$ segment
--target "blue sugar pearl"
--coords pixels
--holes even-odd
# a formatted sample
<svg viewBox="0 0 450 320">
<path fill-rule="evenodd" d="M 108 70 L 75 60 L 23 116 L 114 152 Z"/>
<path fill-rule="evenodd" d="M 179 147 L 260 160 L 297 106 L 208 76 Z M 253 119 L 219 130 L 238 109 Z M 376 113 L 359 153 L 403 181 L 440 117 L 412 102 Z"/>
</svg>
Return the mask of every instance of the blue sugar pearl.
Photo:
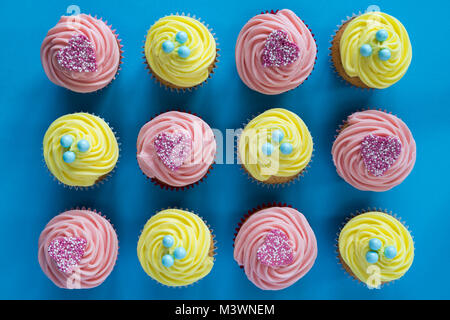
<svg viewBox="0 0 450 320">
<path fill-rule="evenodd" d="M 372 53 L 372 48 L 369 44 L 365 44 L 360 47 L 360 54 L 365 57 L 367 57 L 371 55 Z"/>
<path fill-rule="evenodd" d="M 181 259 L 185 258 L 187 253 L 186 254 L 186 250 L 182 247 L 177 247 L 174 251 L 174 258 L 177 259 Z"/>
<path fill-rule="evenodd" d="M 163 241 L 162 242 L 164 247 L 168 248 L 172 247 L 174 243 L 174 239 L 173 236 L 169 235 L 167 235 L 163 237 Z"/>
<path fill-rule="evenodd" d="M 190 49 L 186 46 L 182 46 L 178 48 L 178 55 L 182 58 L 187 58 L 190 54 Z"/>
<path fill-rule="evenodd" d="M 383 29 L 382 29 L 376 32 L 376 39 L 381 42 L 385 41 L 386 40 L 387 40 L 389 35 L 387 31 Z"/>
<path fill-rule="evenodd" d="M 291 153 L 293 149 L 293 147 L 291 143 L 282 143 L 280 147 L 280 150 L 283 154 L 287 155 Z"/>
<path fill-rule="evenodd" d="M 162 257 L 162 262 L 163 266 L 167 267 L 167 268 L 171 267 L 174 263 L 174 259 L 171 255 L 167 254 Z"/>
<path fill-rule="evenodd" d="M 276 129 L 276 130 L 272 132 L 272 141 L 278 143 L 279 143 L 283 140 L 284 136 L 283 130 L 282 132 L 280 129 Z"/>
<path fill-rule="evenodd" d="M 179 31 L 178 33 L 177 31 L 176 38 L 175 36 L 177 42 L 181 43 L 179 44 L 183 44 L 187 41 L 188 37 L 187 33 L 183 31 Z"/>
<path fill-rule="evenodd" d="M 272 144 L 270 143 L 266 143 L 262 145 L 262 153 L 267 156 L 270 156 L 272 153 L 274 148 Z"/>
<path fill-rule="evenodd" d="M 70 151 L 66 151 L 65 153 L 64 151 L 63 157 L 63 161 L 67 163 L 71 163 L 75 160 L 76 156 L 74 152 Z"/>
<path fill-rule="evenodd" d="M 90 143 L 85 139 L 82 139 L 78 141 L 77 146 L 77 147 L 80 152 L 84 152 L 88 151 L 90 147 Z"/>
<path fill-rule="evenodd" d="M 372 264 L 377 262 L 379 257 L 377 252 L 372 251 L 368 251 L 366 255 L 366 258 L 367 262 Z"/>
<path fill-rule="evenodd" d="M 393 246 L 387 246 L 384 251 L 384 254 L 387 259 L 393 259 L 397 255 L 397 251 L 395 247 Z"/>
<path fill-rule="evenodd" d="M 389 49 L 385 48 L 378 51 L 378 56 L 380 60 L 385 61 L 389 60 L 391 56 L 391 51 Z"/>
<path fill-rule="evenodd" d="M 162 43 L 162 48 L 165 53 L 169 53 L 173 51 L 175 47 L 172 41 L 168 40 L 167 40 Z"/>
<path fill-rule="evenodd" d="M 369 244 L 370 249 L 374 251 L 378 251 L 381 248 L 382 244 L 380 240 L 376 238 L 372 238 L 374 239 L 370 239 Z"/>
<path fill-rule="evenodd" d="M 63 148 L 68 148 L 72 145 L 73 141 L 73 137 L 70 135 L 63 135 L 60 140 L 60 143 Z"/>
</svg>

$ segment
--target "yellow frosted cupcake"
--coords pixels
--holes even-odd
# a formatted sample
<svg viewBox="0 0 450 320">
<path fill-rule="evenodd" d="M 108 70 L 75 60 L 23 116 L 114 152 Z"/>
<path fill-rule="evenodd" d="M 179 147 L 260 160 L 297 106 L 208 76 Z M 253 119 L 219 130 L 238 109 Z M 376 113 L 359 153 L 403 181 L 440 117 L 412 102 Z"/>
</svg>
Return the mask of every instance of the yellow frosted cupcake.
<svg viewBox="0 0 450 320">
<path fill-rule="evenodd" d="M 92 186 L 106 178 L 114 168 L 117 162 L 119 154 L 119 147 L 115 136 L 112 130 L 104 120 L 97 116 L 86 113 L 73 113 L 61 117 L 57 119 L 50 125 L 45 134 L 43 141 L 43 152 L 46 165 L 48 169 L 57 180 L 65 185 L 73 187 L 88 187 Z"/>
<path fill-rule="evenodd" d="M 409 269 L 413 263 L 414 255 L 414 243 L 409 231 L 400 221 L 391 215 L 384 212 L 376 211 L 370 211 L 358 215 L 349 220 L 340 232 L 338 242 L 338 254 L 341 263 L 348 273 L 356 279 L 364 283 L 370 288 L 379 288 L 382 284 L 396 280 L 402 277 Z"/>
<path fill-rule="evenodd" d="M 172 287 L 186 286 L 194 283 L 208 275 L 214 264 L 214 242 L 212 232 L 201 218 L 195 214 L 187 211 L 176 209 L 168 209 L 160 212 L 149 219 L 143 229 L 138 243 L 137 252 L 140 263 L 145 272 L 152 278 L 162 284 Z"/>
<path fill-rule="evenodd" d="M 204 24 L 194 17 L 179 15 L 169 15 L 158 20 L 148 31 L 146 38 L 144 50 L 146 62 L 150 71 L 159 82 L 167 87 L 175 89 L 189 89 L 197 86 L 205 82 L 212 74 L 217 61 L 217 50 L 216 41 L 212 32 Z"/>
<path fill-rule="evenodd" d="M 266 111 L 249 122 L 244 129 L 238 141 L 238 154 L 240 162 L 247 173 L 256 180 L 265 184 L 273 185 L 287 183 L 297 178 L 305 169 L 308 165 L 311 159 L 313 151 L 313 141 L 310 133 L 307 127 L 300 117 L 291 111 L 281 108 L 275 108 Z"/>
</svg>

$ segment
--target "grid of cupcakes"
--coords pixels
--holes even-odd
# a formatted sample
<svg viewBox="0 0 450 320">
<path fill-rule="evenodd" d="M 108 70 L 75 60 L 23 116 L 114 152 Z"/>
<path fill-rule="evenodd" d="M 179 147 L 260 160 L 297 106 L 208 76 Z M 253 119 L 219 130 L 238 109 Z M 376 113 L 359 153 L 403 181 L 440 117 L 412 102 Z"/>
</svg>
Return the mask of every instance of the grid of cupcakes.
<svg viewBox="0 0 450 320">
<path fill-rule="evenodd" d="M 83 93 L 95 92 L 108 86 L 116 77 L 120 69 L 122 62 L 123 47 L 117 34 L 107 22 L 85 14 L 80 14 L 73 16 L 62 16 L 56 26 L 49 30 L 41 45 L 41 60 L 45 73 L 51 82 L 74 92 Z"/>
<path fill-rule="evenodd" d="M 172 90 L 180 91 L 189 91 L 205 84 L 209 78 L 211 78 L 217 63 L 218 63 L 219 51 L 217 40 L 212 30 L 209 26 L 193 15 L 177 14 L 163 17 L 153 24 L 147 33 L 144 48 L 144 63 L 154 79 L 162 86 Z"/>
<path fill-rule="evenodd" d="M 284 9 L 260 14 L 250 19 L 241 30 L 236 43 L 235 56 L 238 74 L 247 87 L 262 94 L 273 95 L 280 94 L 298 87 L 306 80 L 313 70 L 317 57 L 317 46 L 313 35 L 307 25 L 292 11 L 288 9 Z"/>
<path fill-rule="evenodd" d="M 278 187 L 292 184 L 299 180 L 306 172 L 312 160 L 313 152 L 313 141 L 310 133 L 306 125 L 300 117 L 291 111 L 283 108 L 273 108 L 262 113 L 248 122 L 238 139 L 237 148 L 237 156 L 243 169 L 248 177 L 259 185 L 270 187 Z"/>
<path fill-rule="evenodd" d="M 353 16 L 342 22 L 332 39 L 330 49 L 331 61 L 337 74 L 348 83 L 356 87 L 367 89 L 383 89 L 389 87 L 399 81 L 405 74 L 411 62 L 412 56 L 412 49 L 408 34 L 402 23 L 395 18 L 383 12 L 366 12 L 366 13 Z"/>
</svg>

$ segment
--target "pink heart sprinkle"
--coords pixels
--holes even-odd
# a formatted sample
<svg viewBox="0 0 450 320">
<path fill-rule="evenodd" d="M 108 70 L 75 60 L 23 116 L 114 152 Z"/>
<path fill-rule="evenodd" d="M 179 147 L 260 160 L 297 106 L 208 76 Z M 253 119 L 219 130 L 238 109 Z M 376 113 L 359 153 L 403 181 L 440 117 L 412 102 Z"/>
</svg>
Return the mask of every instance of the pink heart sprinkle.
<svg viewBox="0 0 450 320">
<path fill-rule="evenodd" d="M 371 134 L 365 137 L 361 143 L 361 147 L 360 151 L 365 165 L 368 172 L 375 176 L 382 176 L 392 165 L 398 158 L 402 150 L 401 141 L 397 137 L 393 136 L 384 137 Z"/>
<path fill-rule="evenodd" d="M 273 229 L 267 233 L 264 243 L 258 248 L 257 253 L 257 259 L 263 264 L 273 267 L 277 267 L 289 265 L 293 262 L 293 250 L 289 243 L 287 235 L 283 231 L 279 229 Z"/>
<path fill-rule="evenodd" d="M 48 253 L 50 257 L 54 260 L 59 270 L 63 272 L 68 274 L 72 273 L 73 269 L 78 265 L 84 255 L 87 243 L 86 239 L 75 237 L 61 237 L 55 239 L 51 241 L 48 247 Z"/>
<path fill-rule="evenodd" d="M 182 166 L 185 161 L 190 155 L 191 151 L 191 147 L 192 141 L 188 134 L 180 132 L 170 133 L 163 133 L 158 134 L 154 142 L 154 145 L 156 149 L 156 153 L 166 167 L 173 171 L 177 169 Z"/>
<path fill-rule="evenodd" d="M 60 49 L 57 54 L 57 60 L 61 67 L 72 71 L 85 72 L 93 72 L 97 71 L 96 57 L 94 47 L 91 41 L 85 36 L 80 34 L 74 36 L 69 40 L 69 44 L 63 48 Z"/>
<path fill-rule="evenodd" d="M 288 39 L 288 34 L 281 30 L 275 30 L 267 37 L 262 55 L 262 63 L 263 67 L 275 67 L 286 66 L 296 61 L 299 57 L 299 49 L 297 45 Z"/>
</svg>

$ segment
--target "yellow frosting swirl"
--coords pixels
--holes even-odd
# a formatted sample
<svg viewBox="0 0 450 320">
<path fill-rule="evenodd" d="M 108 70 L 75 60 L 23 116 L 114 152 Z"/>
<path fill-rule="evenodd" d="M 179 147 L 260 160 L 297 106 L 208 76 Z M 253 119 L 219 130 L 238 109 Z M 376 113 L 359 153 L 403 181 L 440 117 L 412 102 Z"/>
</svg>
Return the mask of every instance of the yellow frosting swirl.
<svg viewBox="0 0 450 320">
<path fill-rule="evenodd" d="M 266 111 L 250 121 L 244 129 L 240 138 L 238 147 L 240 160 L 245 168 L 251 176 L 260 181 L 267 181 L 271 176 L 284 177 L 290 177 L 295 176 L 301 172 L 308 164 L 311 159 L 313 148 L 313 143 L 311 135 L 307 127 L 300 117 L 288 110 L 281 108 L 275 108 Z M 271 139 L 273 131 L 279 129 L 285 134 L 283 140 L 278 143 Z M 278 147 L 283 143 L 290 143 L 293 147 L 291 154 L 283 154 Z M 274 147 L 271 156 L 265 155 L 262 151 L 262 146 L 266 143 L 271 143 Z"/>
<path fill-rule="evenodd" d="M 147 274 L 157 281 L 168 286 L 185 286 L 193 283 L 208 275 L 214 265 L 214 259 L 212 256 L 212 236 L 209 229 L 200 217 L 187 211 L 175 209 L 168 209 L 160 212 L 149 219 L 144 228 L 139 239 L 137 250 L 138 257 L 142 267 Z M 174 264 L 170 267 L 165 267 L 162 263 L 162 257 L 166 254 L 172 254 L 176 247 L 183 247 L 186 251 L 186 257 L 182 259 L 175 259 Z M 171 235 L 174 239 L 173 247 L 165 248 L 162 243 L 163 239 L 167 235 Z"/>
<path fill-rule="evenodd" d="M 69 186 L 73 186 L 86 187 L 94 185 L 97 181 L 105 176 L 114 169 L 119 155 L 119 150 L 117 141 L 112 130 L 104 120 L 96 116 L 86 113 L 75 113 L 62 116 L 54 121 L 46 131 L 43 141 L 43 151 L 46 164 L 51 173 L 61 182 Z M 68 148 L 63 148 L 60 142 L 62 136 L 69 135 L 73 137 L 73 144 Z M 77 147 L 77 142 L 82 139 L 88 140 L 90 147 L 87 152 L 80 152 Z M 72 163 L 68 163 L 64 162 L 63 157 L 64 152 L 69 150 L 75 153 L 76 157 Z"/>
<path fill-rule="evenodd" d="M 203 82 L 209 77 L 210 69 L 216 58 L 216 43 L 214 37 L 205 25 L 193 18 L 185 16 L 171 15 L 160 19 L 152 26 L 148 32 L 145 45 L 145 55 L 148 63 L 152 71 L 162 79 L 176 86 L 183 88 L 190 88 Z M 182 58 L 178 55 L 177 50 L 182 45 L 187 46 L 190 50 L 190 55 L 186 58 Z M 183 44 L 178 43 L 175 39 L 176 33 L 182 31 L 187 33 L 188 37 L 187 41 Z M 174 50 L 169 53 L 163 52 L 162 45 L 165 40 L 170 40 L 175 46 Z"/>
<path fill-rule="evenodd" d="M 380 12 L 372 12 L 363 14 L 352 19 L 345 28 L 340 41 L 340 51 L 342 64 L 348 76 L 360 78 L 363 83 L 372 88 L 376 88 L 380 89 L 388 87 L 400 80 L 406 72 L 410 64 L 412 57 L 412 50 L 410 40 L 407 32 L 403 25 L 395 18 L 387 14 Z M 378 51 L 384 48 L 388 48 L 391 53 L 391 57 L 386 61 L 382 61 L 378 56 Z M 372 48 L 372 54 L 366 58 L 360 54 L 360 47 L 365 44 L 369 44 Z M 388 39 L 382 42 L 376 40 L 376 35 L 377 31 L 383 29 L 388 32 Z"/>
<path fill-rule="evenodd" d="M 372 211 L 357 216 L 351 219 L 344 227 L 340 233 L 339 238 L 339 252 L 342 259 L 356 277 L 370 286 L 375 287 L 383 283 L 398 279 L 405 274 L 412 264 L 414 257 L 414 245 L 412 237 L 406 227 L 398 220 L 392 216 L 382 212 Z M 379 259 L 375 264 L 370 264 L 366 259 L 366 255 L 369 250 L 369 241 L 374 238 L 381 240 L 382 246 L 378 251 Z M 388 259 L 383 255 L 385 246 L 394 246 L 397 251 L 397 255 L 392 259 Z"/>
</svg>

